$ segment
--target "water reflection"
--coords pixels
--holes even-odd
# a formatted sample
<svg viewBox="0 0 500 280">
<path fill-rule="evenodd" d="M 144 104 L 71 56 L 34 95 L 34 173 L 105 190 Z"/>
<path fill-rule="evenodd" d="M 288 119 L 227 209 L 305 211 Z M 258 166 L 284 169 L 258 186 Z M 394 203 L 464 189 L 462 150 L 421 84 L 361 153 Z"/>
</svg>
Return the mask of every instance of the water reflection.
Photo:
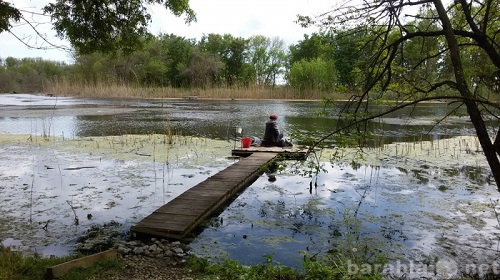
<svg viewBox="0 0 500 280">
<path fill-rule="evenodd" d="M 275 112 L 280 116 L 279 121 L 281 129 L 292 135 L 307 135 L 317 138 L 339 127 L 337 113 L 343 106 L 342 102 L 327 110 L 329 114 L 318 114 L 323 108 L 323 104 L 319 102 L 257 101 L 218 100 L 170 100 L 166 99 L 140 100 L 103 100 L 59 98 L 30 95 L 8 95 L 0 95 L 0 131 L 7 133 L 29 133 L 37 135 L 46 134 L 58 136 L 78 137 L 135 134 L 172 133 L 189 136 L 195 136 L 228 140 L 233 138 L 232 128 L 238 126 L 243 128 L 242 136 L 263 136 L 263 127 L 269 113 Z M 404 109 L 368 123 L 365 129 L 373 136 L 367 143 L 373 147 L 400 141 L 432 140 L 446 138 L 459 135 L 473 135 L 474 131 L 466 120 L 458 115 L 449 117 L 447 121 L 435 126 L 437 120 L 446 115 L 450 109 L 448 105 L 440 103 L 427 103 Z M 376 104 L 369 109 L 375 111 L 385 107 Z"/>
<path fill-rule="evenodd" d="M 423 104 L 369 123 L 366 128 L 374 135 L 372 148 L 365 148 L 363 161 L 354 158 L 332 165 L 329 160 L 336 150 L 324 148 L 321 161 L 326 171 L 309 177 L 295 174 L 308 174 L 309 169 L 294 170 L 291 163 L 274 173 L 276 180 L 270 180 L 266 173 L 243 193 L 191 243 L 197 254 L 212 257 L 228 256 L 248 264 L 261 263 L 264 254 L 275 254 L 274 259 L 285 265 L 298 266 L 303 256 L 321 254 L 343 247 L 357 248 L 356 239 L 414 260 L 452 253 L 464 258 L 494 258 L 496 248 L 492 242 L 498 233 L 495 214 L 489 203 L 500 198 L 489 179 L 488 169 L 483 156 L 475 152 L 479 144 L 470 139 L 453 138 L 448 141 L 435 141 L 457 135 L 474 135 L 471 125 L 459 116 L 452 116 L 447 122 L 434 128 L 435 121 L 449 110 L 446 104 Z M 0 240 L 17 236 L 28 246 L 39 243 L 72 245 L 73 239 L 93 223 L 104 223 L 114 219 L 129 226 L 187 189 L 231 163 L 226 157 L 233 144 L 226 141 L 234 138 L 234 127 L 242 127 L 242 136 L 262 135 L 264 123 L 269 113 L 276 112 L 282 129 L 304 135 L 322 135 L 337 128 L 337 118 L 331 115 L 316 115 L 322 106 L 319 102 L 178 100 L 115 100 L 55 99 L 17 95 L 0 97 L 0 132 L 74 136 L 75 140 L 44 141 L 35 144 L 18 140 L 18 145 L 2 146 L 0 173 L 1 206 L 8 219 L 0 220 Z M 163 136 L 151 147 L 150 134 L 164 134 L 170 131 L 179 135 L 205 137 L 198 142 L 168 150 Z M 67 200 L 78 207 L 80 216 L 90 213 L 95 217 L 91 220 L 81 219 L 80 226 L 75 228 Z M 485 253 L 472 256 L 467 246 L 456 248 L 454 244 L 463 244 L 477 248 L 486 248 Z M 139 139 L 107 135 L 149 134 Z M 39 224 L 50 221 L 49 231 L 44 231 Z M 354 149 L 345 149 L 346 157 L 355 154 Z M 79 171 L 67 168 L 93 166 Z M 36 192 L 33 201 L 28 201 L 31 192 Z M 79 136 L 107 136 L 90 139 Z M 34 226 L 25 224 L 32 217 Z M 449 243 L 441 244 L 444 235 Z M 162 159 L 158 153 L 168 151 Z M 334 114 L 338 108 L 330 108 Z"/>
<path fill-rule="evenodd" d="M 408 159 L 398 167 L 362 164 L 342 165 L 324 164 L 325 171 L 318 175 L 318 184 L 309 192 L 311 178 L 290 176 L 292 162 L 286 164 L 287 168 L 276 175 L 277 180 L 270 182 L 265 174 L 234 201 L 219 217 L 225 223 L 207 227 L 192 243 L 196 253 L 213 259 L 234 258 L 246 264 L 262 263 L 264 254 L 272 254 L 275 261 L 285 265 L 299 267 L 303 256 L 321 256 L 332 251 L 352 250 L 375 249 L 380 253 L 396 259 L 401 258 L 418 261 L 425 257 L 445 254 L 435 239 L 444 234 L 456 242 L 463 242 L 461 238 L 478 233 L 488 235 L 470 242 L 471 246 L 478 246 L 496 234 L 495 217 L 483 203 L 485 193 L 493 199 L 494 186 L 483 180 L 488 176 L 487 169 L 468 166 L 455 169 L 455 173 L 450 173 L 446 167 L 461 160 L 446 158 L 448 162 L 437 160 L 442 155 L 430 155 L 428 165 L 422 165 L 419 157 Z M 469 225 L 464 216 L 471 211 L 481 216 L 478 220 L 485 221 L 479 226 Z M 466 247 L 460 248 L 452 247 L 465 260 L 472 257 Z M 466 223 L 465 227 L 457 227 L 454 223 Z M 461 232 L 451 238 L 448 233 Z M 440 188 L 444 183 L 448 188 Z M 485 254 L 480 258 L 488 259 Z M 468 209 L 468 205 L 476 210 Z M 482 214 L 477 212 L 480 207 Z"/>
</svg>

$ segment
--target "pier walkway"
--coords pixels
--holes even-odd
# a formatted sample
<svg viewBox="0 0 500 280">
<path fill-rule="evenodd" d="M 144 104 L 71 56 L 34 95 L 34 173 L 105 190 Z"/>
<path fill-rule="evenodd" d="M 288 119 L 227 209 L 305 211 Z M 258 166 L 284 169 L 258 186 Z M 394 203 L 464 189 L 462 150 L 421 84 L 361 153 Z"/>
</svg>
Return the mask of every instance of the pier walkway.
<svg viewBox="0 0 500 280">
<path fill-rule="evenodd" d="M 290 151 L 278 148 L 282 150 L 270 149 L 249 149 L 240 149 L 232 151 L 233 155 L 246 156 L 237 162 L 188 190 L 161 207 L 132 227 L 131 231 L 139 236 L 153 236 L 170 239 L 180 240 L 184 239 L 207 219 L 216 214 L 221 208 L 229 203 L 233 199 L 235 195 L 243 190 L 254 182 L 265 170 L 265 166 L 273 162 L 279 154 L 287 156 L 294 155 L 304 159 L 307 155 L 304 150 L 292 153 Z"/>
</svg>

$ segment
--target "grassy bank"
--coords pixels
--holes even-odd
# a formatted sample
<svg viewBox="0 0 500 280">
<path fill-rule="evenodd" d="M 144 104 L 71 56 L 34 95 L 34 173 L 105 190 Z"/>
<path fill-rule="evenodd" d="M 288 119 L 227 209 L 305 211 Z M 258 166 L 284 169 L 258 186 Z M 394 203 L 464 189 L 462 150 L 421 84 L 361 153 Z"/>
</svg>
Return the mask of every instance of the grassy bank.
<svg viewBox="0 0 500 280">
<path fill-rule="evenodd" d="M 217 99 L 257 99 L 316 100 L 320 100 L 326 97 L 338 99 L 345 99 L 349 97 L 349 94 L 345 94 L 332 92 L 323 92 L 314 90 L 300 91 L 286 86 L 266 87 L 240 87 L 218 88 L 208 88 L 204 89 L 196 88 L 150 87 L 143 87 L 120 83 L 101 82 L 99 83 L 72 83 L 65 81 L 48 82 L 44 87 L 44 93 L 62 96 L 87 97 L 98 98 L 184 98 Z"/>
<path fill-rule="evenodd" d="M 311 279 L 383 279 L 379 270 L 369 274 L 349 272 L 345 262 L 340 259 L 332 263 L 308 260 L 304 262 L 303 270 L 282 266 L 278 263 L 274 263 L 271 257 L 267 257 L 264 263 L 252 266 L 245 266 L 233 260 L 227 260 L 222 263 L 212 263 L 202 258 L 190 257 L 185 265 L 172 267 L 159 266 L 155 259 L 143 258 L 139 263 L 124 259 L 103 260 L 88 268 L 79 268 L 71 270 L 58 279 L 74 280 L 93 279 L 149 279 L 153 274 L 156 279 L 246 279 L 260 280 L 279 279 L 288 280 Z M 24 256 L 0 245 L 0 280 L 12 279 L 27 280 L 47 279 L 46 271 L 50 267 L 71 260 L 73 257 L 57 258 L 42 258 L 38 256 Z"/>
<path fill-rule="evenodd" d="M 52 81 L 44 84 L 43 89 L 43 93 L 59 96 L 84 97 L 91 98 L 162 98 L 185 99 L 212 99 L 225 100 L 229 99 L 258 100 L 348 100 L 356 93 L 332 91 L 327 92 L 318 90 L 301 90 L 292 88 L 284 85 L 273 87 L 258 86 L 242 87 L 196 88 L 154 87 L 146 87 L 124 83 L 110 82 L 101 82 L 91 83 L 60 81 Z M 388 100 L 397 101 L 401 98 L 395 93 L 384 93 L 384 99 Z M 499 102 L 500 97 L 496 96 L 488 96 L 487 98 L 493 102 Z M 447 95 L 441 93 L 435 94 Z"/>
<path fill-rule="evenodd" d="M 330 259 L 321 261 L 309 260 L 304 260 L 303 269 L 299 270 L 274 263 L 271 257 L 267 257 L 264 263 L 252 266 L 245 266 L 236 261 L 228 260 L 222 263 L 212 263 L 202 258 L 193 257 L 189 258 L 186 264 L 179 266 L 158 265 L 157 261 L 153 259 L 143 259 L 139 262 L 123 259 L 103 260 L 91 267 L 73 269 L 59 279 L 71 280 L 120 279 L 161 279 L 225 279 L 229 280 L 236 279 L 268 280 L 272 279 L 291 280 L 355 279 L 363 280 L 374 279 L 411 279 L 410 277 L 404 276 L 385 275 L 382 268 L 374 270 L 364 270 L 354 271 L 349 266 L 367 265 L 367 263 L 351 263 L 345 258 L 338 256 Z M 68 261 L 72 257 L 58 258 L 41 258 L 37 256 L 23 256 L 19 253 L 3 248 L 0 244 L 0 280 L 23 279 L 30 280 L 47 279 L 46 272 L 49 267 Z M 498 279 L 496 274 L 490 272 L 484 275 L 468 275 L 456 276 L 448 279 L 472 280 L 479 279 Z"/>
</svg>

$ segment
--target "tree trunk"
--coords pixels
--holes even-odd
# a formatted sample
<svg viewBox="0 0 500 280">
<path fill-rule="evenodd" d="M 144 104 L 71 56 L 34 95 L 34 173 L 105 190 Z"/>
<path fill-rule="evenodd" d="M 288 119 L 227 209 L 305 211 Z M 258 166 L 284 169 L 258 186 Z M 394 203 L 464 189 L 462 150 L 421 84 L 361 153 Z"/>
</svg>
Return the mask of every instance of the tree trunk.
<svg viewBox="0 0 500 280">
<path fill-rule="evenodd" d="M 500 192 L 500 162 L 495 147 L 490 138 L 485 124 L 478 107 L 475 101 L 473 101 L 473 96 L 469 89 L 465 75 L 463 70 L 459 47 L 448 16 L 444 7 L 440 0 L 432 0 L 436 9 L 444 30 L 446 39 L 450 53 L 450 58 L 452 62 L 458 91 L 463 98 L 469 115 L 476 132 L 477 136 L 487 160 L 494 178 L 497 185 L 497 188 Z"/>
<path fill-rule="evenodd" d="M 500 128 L 498 128 L 497 133 L 494 144 L 496 151 L 499 157 L 500 155 Z"/>
</svg>

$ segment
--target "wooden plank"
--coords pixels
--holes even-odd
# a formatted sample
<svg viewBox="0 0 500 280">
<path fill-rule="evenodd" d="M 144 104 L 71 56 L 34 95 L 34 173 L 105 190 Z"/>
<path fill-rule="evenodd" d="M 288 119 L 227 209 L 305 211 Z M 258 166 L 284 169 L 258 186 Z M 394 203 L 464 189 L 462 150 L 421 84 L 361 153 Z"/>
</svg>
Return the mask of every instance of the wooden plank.
<svg viewBox="0 0 500 280">
<path fill-rule="evenodd" d="M 87 268 L 91 267 L 100 261 L 111 259 L 117 259 L 117 252 L 114 248 L 110 250 L 104 251 L 99 253 L 87 256 L 73 260 L 60 264 L 53 266 L 47 269 L 47 276 L 50 278 L 59 278 L 63 276 L 71 270 L 77 268 Z"/>
<path fill-rule="evenodd" d="M 216 181 L 222 183 L 222 184 L 227 183 L 235 183 L 239 182 L 242 178 L 247 178 L 245 177 L 249 174 L 238 174 L 226 175 L 220 174 L 222 175 L 218 175 L 211 177 L 212 182 L 213 181 Z"/>
<path fill-rule="evenodd" d="M 306 159 L 309 153 L 309 147 L 307 146 L 298 145 L 291 147 L 272 147 L 252 146 L 248 148 L 236 148 L 232 150 L 232 155 L 245 157 L 256 154 L 263 153 L 277 153 L 281 157 L 288 159 L 294 159 L 301 160 Z"/>
<path fill-rule="evenodd" d="M 208 207 L 213 202 L 210 200 L 197 199 L 196 197 L 189 197 L 185 195 L 181 195 L 168 203 L 159 208 L 158 210 L 166 208 L 167 209 L 171 207 L 173 208 L 185 205 L 193 205 L 193 210 L 200 208 L 200 209 Z"/>
<path fill-rule="evenodd" d="M 219 190 L 232 189 L 233 187 L 232 185 L 224 183 L 223 181 L 219 181 L 212 180 L 208 181 L 205 181 L 196 186 L 199 188 L 205 190 Z"/>
<path fill-rule="evenodd" d="M 173 231 L 180 231 L 180 232 L 184 231 L 187 226 L 196 220 L 191 216 L 166 214 L 162 213 L 158 213 L 155 215 L 151 216 L 148 220 L 143 222 L 141 226 L 145 228 L 167 229 Z"/>
</svg>

